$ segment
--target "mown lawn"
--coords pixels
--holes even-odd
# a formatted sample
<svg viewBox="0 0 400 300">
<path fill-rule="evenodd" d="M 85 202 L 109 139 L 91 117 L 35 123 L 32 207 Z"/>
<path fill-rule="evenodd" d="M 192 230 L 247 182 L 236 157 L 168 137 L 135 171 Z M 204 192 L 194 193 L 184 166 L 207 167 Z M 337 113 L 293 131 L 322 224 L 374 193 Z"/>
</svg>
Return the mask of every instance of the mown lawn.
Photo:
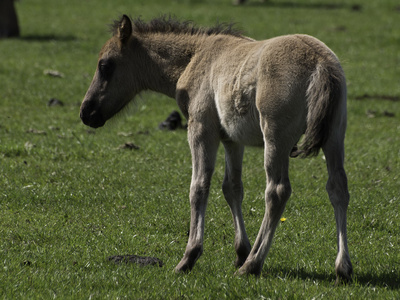
<svg viewBox="0 0 400 300">
<path fill-rule="evenodd" d="M 368 1 L 323 0 L 265 1 L 250 0 L 241 7 L 232 6 L 229 0 L 133 1 L 79 0 L 25 0 L 16 3 L 22 35 L 19 39 L 0 40 L 0 260 L 3 264 L 0 273 L 0 297 L 4 299 L 103 299 L 107 298 L 150 299 L 200 298 L 257 299 L 330 299 L 400 299 L 400 206 L 399 202 L 400 178 L 400 7 L 396 0 Z M 184 253 L 189 225 L 190 154 L 184 130 L 169 132 L 159 130 L 158 126 L 176 107 L 174 100 L 149 92 L 143 93 L 129 111 L 97 131 L 84 126 L 79 119 L 79 105 L 91 81 L 100 48 L 109 36 L 108 25 L 123 13 L 148 20 L 161 14 L 172 14 L 183 20 L 190 19 L 202 26 L 211 26 L 218 22 L 234 22 L 249 36 L 260 39 L 291 33 L 306 33 L 320 38 L 341 58 L 348 80 L 348 128 L 346 140 L 346 162 L 351 198 L 348 216 L 349 246 L 354 269 L 354 280 L 352 284 L 335 287 L 334 262 L 336 254 L 336 232 L 332 208 L 324 188 L 327 176 L 322 155 L 308 160 L 292 159 L 290 169 L 293 193 L 284 214 L 286 221 L 280 224 L 260 278 L 234 276 L 233 222 L 220 188 L 223 177 L 223 149 L 220 150 L 207 212 L 204 253 L 190 274 L 177 275 L 172 271 Z M 265 180 L 262 149 L 248 148 L 245 154 L 243 179 L 245 187 L 244 216 L 250 240 L 254 241 L 263 217 Z M 107 257 L 118 254 L 132 254 L 157 257 L 164 262 L 163 267 L 114 264 Z M 140 147 L 136 150 L 119 148 L 127 141 Z M 47 106 L 51 98 L 60 99 L 64 106 Z M 48 76 L 48 70 L 58 71 L 63 77 Z"/>
</svg>

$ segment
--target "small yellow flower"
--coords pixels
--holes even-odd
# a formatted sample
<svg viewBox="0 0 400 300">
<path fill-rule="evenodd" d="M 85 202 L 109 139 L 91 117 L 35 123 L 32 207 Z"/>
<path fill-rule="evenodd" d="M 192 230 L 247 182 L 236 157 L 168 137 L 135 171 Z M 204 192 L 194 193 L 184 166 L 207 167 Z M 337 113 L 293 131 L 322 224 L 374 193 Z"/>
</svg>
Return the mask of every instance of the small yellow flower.
<svg viewBox="0 0 400 300">
<path fill-rule="evenodd" d="M 282 223 L 286 221 L 286 218 L 282 217 L 280 220 Z"/>
</svg>

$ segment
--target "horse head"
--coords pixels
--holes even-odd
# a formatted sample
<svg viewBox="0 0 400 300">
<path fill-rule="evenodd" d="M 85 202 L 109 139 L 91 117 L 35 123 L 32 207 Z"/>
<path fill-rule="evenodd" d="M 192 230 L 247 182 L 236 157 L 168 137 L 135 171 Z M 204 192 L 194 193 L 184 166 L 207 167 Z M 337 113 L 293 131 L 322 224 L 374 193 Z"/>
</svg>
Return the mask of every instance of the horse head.
<svg viewBox="0 0 400 300">
<path fill-rule="evenodd" d="M 139 67 L 135 64 L 138 60 L 132 60 L 132 55 L 134 38 L 132 35 L 132 24 L 130 18 L 124 15 L 120 21 L 116 23 L 114 35 L 103 46 L 99 54 L 97 68 L 90 86 L 81 105 L 80 112 L 80 116 L 84 124 L 95 128 L 103 126 L 105 122 L 117 113 L 139 92 L 138 85 L 137 74 L 135 77 L 135 71 Z"/>
</svg>

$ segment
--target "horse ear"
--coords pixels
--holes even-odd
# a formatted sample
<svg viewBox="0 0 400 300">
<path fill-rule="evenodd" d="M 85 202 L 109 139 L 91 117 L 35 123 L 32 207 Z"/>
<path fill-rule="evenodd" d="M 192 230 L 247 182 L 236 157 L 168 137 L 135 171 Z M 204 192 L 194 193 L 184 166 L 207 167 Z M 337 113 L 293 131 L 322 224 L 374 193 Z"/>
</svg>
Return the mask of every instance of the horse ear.
<svg viewBox="0 0 400 300">
<path fill-rule="evenodd" d="M 118 37 L 120 40 L 122 44 L 126 44 L 127 40 L 128 41 L 132 34 L 132 25 L 131 21 L 129 17 L 125 15 L 124 14 L 118 26 Z"/>
</svg>

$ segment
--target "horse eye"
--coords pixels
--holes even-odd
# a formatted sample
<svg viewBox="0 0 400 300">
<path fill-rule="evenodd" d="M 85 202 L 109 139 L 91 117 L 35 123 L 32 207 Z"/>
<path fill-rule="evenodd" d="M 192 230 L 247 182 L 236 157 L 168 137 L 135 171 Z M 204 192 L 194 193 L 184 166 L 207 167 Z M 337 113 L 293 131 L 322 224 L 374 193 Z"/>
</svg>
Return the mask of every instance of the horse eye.
<svg viewBox="0 0 400 300">
<path fill-rule="evenodd" d="M 114 64 L 112 61 L 108 60 L 109 61 L 104 60 L 100 60 L 98 66 L 99 71 L 101 76 L 106 80 L 109 80 L 111 77 L 112 73 L 114 69 Z"/>
</svg>

